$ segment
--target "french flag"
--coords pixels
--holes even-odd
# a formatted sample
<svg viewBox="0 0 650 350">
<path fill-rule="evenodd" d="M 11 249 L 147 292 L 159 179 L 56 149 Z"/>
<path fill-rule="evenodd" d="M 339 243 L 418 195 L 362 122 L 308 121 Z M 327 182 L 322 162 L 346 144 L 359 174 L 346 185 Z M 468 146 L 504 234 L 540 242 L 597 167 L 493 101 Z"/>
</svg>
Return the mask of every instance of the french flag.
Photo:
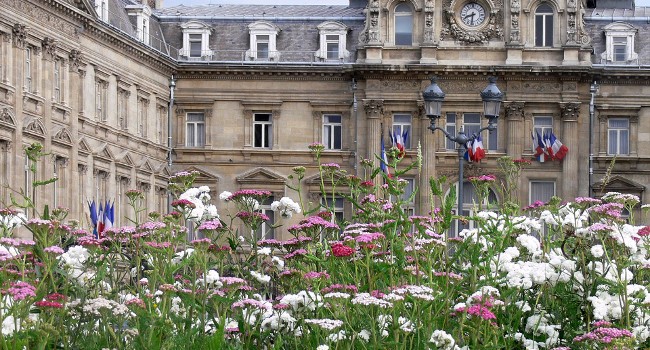
<svg viewBox="0 0 650 350">
<path fill-rule="evenodd" d="M 405 145 L 408 135 L 408 130 L 406 130 L 400 135 L 394 132 L 394 134 L 389 132 L 393 146 L 398 148 L 400 152 L 399 153 L 399 158 L 403 158 L 405 154 Z"/>
<path fill-rule="evenodd" d="M 536 145 L 534 157 L 540 162 L 544 162 L 546 159 L 546 149 L 542 136 L 536 130 L 535 134 L 531 134 L 533 141 L 534 145 Z"/>
<path fill-rule="evenodd" d="M 114 203 L 112 204 L 108 201 L 107 200 L 104 208 L 103 227 L 103 232 L 113 227 L 114 221 Z"/>
<path fill-rule="evenodd" d="M 480 162 L 484 157 L 485 159 L 485 153 L 486 155 L 484 148 L 481 135 L 479 134 L 472 144 L 472 152 L 471 156 L 473 157 L 473 161 L 476 162 Z"/>
<path fill-rule="evenodd" d="M 101 239 L 104 229 L 104 224 L 105 226 L 104 219 L 104 209 L 102 203 L 100 202 L 99 206 L 97 224 L 97 237 Z"/>
<path fill-rule="evenodd" d="M 548 160 L 552 160 L 555 159 L 554 156 L 554 152 L 552 148 L 551 133 L 545 133 L 544 137 L 543 135 L 543 140 L 545 148 L 545 152 Z"/>
<path fill-rule="evenodd" d="M 550 139 L 550 140 L 552 151 L 556 160 L 561 160 L 565 157 L 569 150 L 568 147 L 562 144 L 559 139 L 557 139 L 555 135 L 551 132 Z"/>
<path fill-rule="evenodd" d="M 380 167 L 383 172 L 390 177 L 390 173 L 388 167 L 388 160 L 387 155 L 385 149 L 384 139 L 383 137 L 383 133 L 382 131 L 381 144 L 381 152 Z"/>
<path fill-rule="evenodd" d="M 90 213 L 90 219 L 93 226 L 93 234 L 95 238 L 98 238 L 98 233 L 97 229 L 98 221 L 97 207 L 95 201 L 93 200 L 92 202 L 88 202 L 89 209 Z"/>
</svg>

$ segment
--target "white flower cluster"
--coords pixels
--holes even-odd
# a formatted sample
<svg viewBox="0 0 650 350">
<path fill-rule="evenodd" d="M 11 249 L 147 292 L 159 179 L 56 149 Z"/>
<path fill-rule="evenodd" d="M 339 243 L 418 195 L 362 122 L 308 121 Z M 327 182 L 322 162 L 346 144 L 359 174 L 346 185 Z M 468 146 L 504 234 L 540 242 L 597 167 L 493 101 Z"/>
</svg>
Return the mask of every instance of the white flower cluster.
<svg viewBox="0 0 650 350">
<path fill-rule="evenodd" d="M 203 186 L 196 188 L 191 188 L 179 196 L 179 199 L 190 201 L 195 207 L 191 209 L 188 208 L 187 216 L 190 221 L 201 222 L 205 220 L 209 220 L 215 218 L 219 218 L 216 207 L 212 204 L 209 204 L 211 197 L 209 193 L 210 191 L 209 186 Z"/>
<path fill-rule="evenodd" d="M 200 278 L 196 281 L 198 285 L 199 284 L 204 284 L 209 287 L 220 288 L 224 285 L 223 284 L 220 280 L 220 276 L 218 272 L 214 270 L 210 270 L 205 274 L 204 278 Z"/>
<path fill-rule="evenodd" d="M 285 218 L 292 218 L 293 213 L 300 214 L 301 210 L 300 206 L 296 203 L 289 197 L 282 197 L 279 201 L 275 201 L 271 204 L 271 208 L 273 211 L 280 212 L 281 216 Z"/>
<path fill-rule="evenodd" d="M 265 318 L 262 320 L 261 325 L 262 330 L 289 331 L 294 331 L 297 320 L 288 312 L 283 310 L 273 310 L 270 315 L 265 315 Z"/>
<path fill-rule="evenodd" d="M 0 228 L 5 228 L 10 230 L 18 228 L 23 225 L 23 223 L 27 221 L 27 218 L 24 213 L 20 212 L 14 214 L 8 213 L 4 215 L 0 215 Z"/>
<path fill-rule="evenodd" d="M 254 277 L 259 283 L 266 284 L 270 283 L 270 281 L 271 277 L 267 275 L 262 274 L 255 271 L 250 271 L 250 275 Z"/>
<path fill-rule="evenodd" d="M 106 299 L 102 297 L 91 299 L 86 300 L 86 301 L 82 308 L 85 313 L 91 314 L 95 316 L 102 316 L 101 311 L 104 310 L 110 313 L 115 316 L 120 316 L 128 318 L 136 316 L 125 305 L 118 303 L 112 300 Z"/>
<path fill-rule="evenodd" d="M 322 306 L 322 297 L 319 295 L 311 291 L 305 291 L 303 290 L 296 294 L 288 294 L 283 297 L 280 301 L 280 303 L 290 305 L 293 311 L 297 311 L 298 312 L 307 310 L 308 311 L 314 311 L 317 307 Z"/>
<path fill-rule="evenodd" d="M 389 308 L 393 306 L 393 304 L 385 300 L 377 298 L 373 296 L 368 293 L 359 293 L 351 300 L 352 304 L 359 304 L 368 306 L 373 305 L 379 306 L 381 308 Z"/>
<path fill-rule="evenodd" d="M 531 334 L 538 335 L 546 335 L 546 339 L 543 347 L 550 348 L 558 342 L 560 333 L 561 326 L 559 325 L 550 324 L 547 314 L 543 313 L 539 314 L 534 314 L 527 318 L 525 330 Z"/>
<path fill-rule="evenodd" d="M 181 263 L 184 259 L 188 259 L 192 256 L 194 252 L 194 248 L 187 248 L 186 250 L 180 251 L 176 253 L 175 254 L 171 261 L 175 265 Z"/>
<path fill-rule="evenodd" d="M 440 350 L 456 350 L 460 349 L 456 344 L 456 343 L 452 336 L 443 330 L 435 330 L 430 337 L 429 342 L 433 343 L 436 348 Z"/>
</svg>

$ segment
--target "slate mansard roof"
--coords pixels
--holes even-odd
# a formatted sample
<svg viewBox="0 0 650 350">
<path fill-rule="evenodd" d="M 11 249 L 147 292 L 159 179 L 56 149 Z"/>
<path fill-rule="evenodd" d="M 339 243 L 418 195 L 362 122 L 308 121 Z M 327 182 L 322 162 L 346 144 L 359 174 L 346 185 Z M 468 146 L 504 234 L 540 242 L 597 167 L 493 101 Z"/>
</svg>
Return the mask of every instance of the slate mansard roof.
<svg viewBox="0 0 650 350">
<path fill-rule="evenodd" d="M 155 11 L 155 15 L 161 19 L 175 16 L 188 17 L 198 17 L 209 18 L 213 17 L 222 18 L 264 18 L 271 21 L 275 18 L 294 18 L 298 19 L 321 18 L 357 19 L 364 20 L 365 16 L 362 8 L 352 8 L 347 6 L 309 5 L 231 5 L 227 4 L 217 5 L 214 4 L 210 5 L 184 6 L 183 5 L 172 7 L 159 9 Z"/>
</svg>

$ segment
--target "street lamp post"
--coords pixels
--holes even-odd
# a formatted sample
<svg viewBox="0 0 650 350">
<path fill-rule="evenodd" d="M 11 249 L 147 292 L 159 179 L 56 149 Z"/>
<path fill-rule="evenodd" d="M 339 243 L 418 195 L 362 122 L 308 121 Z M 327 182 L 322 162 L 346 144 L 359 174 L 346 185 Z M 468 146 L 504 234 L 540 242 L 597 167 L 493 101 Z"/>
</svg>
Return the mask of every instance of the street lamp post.
<svg viewBox="0 0 650 350">
<path fill-rule="evenodd" d="M 477 132 L 470 135 L 466 135 L 462 126 L 456 135 L 452 135 L 442 128 L 436 126 L 436 122 L 441 116 L 441 107 L 445 97 L 445 93 L 438 86 L 436 77 L 432 77 L 430 85 L 424 90 L 423 95 L 425 106 L 425 114 L 430 120 L 430 124 L 429 128 L 433 134 L 437 130 L 441 131 L 447 139 L 456 143 L 458 152 L 459 164 L 458 196 L 457 213 L 459 216 L 462 212 L 463 204 L 463 182 L 464 154 L 467 148 L 467 143 L 474 140 L 485 130 L 491 132 L 496 129 L 496 123 L 499 115 L 501 103 L 503 99 L 503 94 L 496 85 L 496 77 L 488 77 L 488 86 L 480 93 L 484 106 L 484 115 L 488 120 L 488 126 L 482 128 Z"/>
</svg>

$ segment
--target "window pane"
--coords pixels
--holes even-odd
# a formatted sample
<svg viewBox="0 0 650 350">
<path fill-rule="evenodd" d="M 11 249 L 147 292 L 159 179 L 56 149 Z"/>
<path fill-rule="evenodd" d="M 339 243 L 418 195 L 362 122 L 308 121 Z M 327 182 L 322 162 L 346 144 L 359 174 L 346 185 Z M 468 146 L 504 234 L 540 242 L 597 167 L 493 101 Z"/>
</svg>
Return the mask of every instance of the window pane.
<svg viewBox="0 0 650 350">
<path fill-rule="evenodd" d="M 331 123 L 341 123 L 341 116 L 339 115 L 326 115 L 325 118 L 326 122 Z"/>
<path fill-rule="evenodd" d="M 187 116 L 187 120 L 191 122 L 202 121 L 204 121 L 204 114 L 202 113 L 188 113 Z"/>
<path fill-rule="evenodd" d="M 481 119 L 480 114 L 476 113 L 465 113 L 464 116 L 464 122 L 467 123 L 479 123 L 480 125 L 480 121 Z"/>
<path fill-rule="evenodd" d="M 629 153 L 629 147 L 628 130 L 621 130 L 619 134 L 619 139 L 620 145 L 619 154 L 624 155 L 628 155 Z"/>
<path fill-rule="evenodd" d="M 543 16 L 537 15 L 535 17 L 535 46 L 536 46 L 540 47 L 544 45 L 544 37 L 543 20 L 544 20 Z"/>
<path fill-rule="evenodd" d="M 549 201 L 551 197 L 555 195 L 555 183 L 551 181 L 530 181 L 530 205 L 537 201 L 541 201 L 545 203 Z"/>
<path fill-rule="evenodd" d="M 411 123 L 411 116 L 409 115 L 394 115 L 394 122 L 397 123 Z"/>
<path fill-rule="evenodd" d="M 341 126 L 334 126 L 334 140 L 333 149 L 341 149 L 342 147 L 342 137 Z"/>
<path fill-rule="evenodd" d="M 456 135 L 456 114 L 454 113 L 447 113 L 446 118 L 446 130 L 451 136 Z M 446 142 L 445 147 L 448 150 L 452 150 L 456 149 L 456 143 L 446 138 L 445 137 Z"/>
<path fill-rule="evenodd" d="M 201 123 L 198 123 L 196 127 L 196 131 L 197 133 L 196 137 L 197 141 L 195 145 L 195 146 L 200 147 L 205 145 L 205 124 Z"/>
<path fill-rule="evenodd" d="M 190 42 L 190 57 L 201 57 L 201 42 Z"/>
<path fill-rule="evenodd" d="M 498 149 L 498 129 L 496 129 L 488 133 L 488 150 L 495 151 L 499 150 Z"/>
<path fill-rule="evenodd" d="M 256 114 L 254 118 L 256 122 L 257 121 L 264 121 L 269 122 L 271 117 L 270 114 Z"/>
<path fill-rule="evenodd" d="M 255 124 L 254 127 L 254 147 L 262 147 L 262 141 L 263 125 L 259 124 Z"/>
<path fill-rule="evenodd" d="M 264 132 L 265 136 L 264 141 L 264 147 L 270 147 L 271 143 L 272 133 L 271 127 L 273 127 L 269 124 L 265 124 L 264 127 Z"/>
<path fill-rule="evenodd" d="M 395 45 L 412 45 L 413 17 L 410 5 L 403 3 L 396 6 L 395 11 Z"/>
<path fill-rule="evenodd" d="M 545 18 L 545 39 L 544 46 L 549 47 L 553 46 L 553 16 L 551 15 L 546 15 Z"/>
<path fill-rule="evenodd" d="M 628 119 L 618 118 L 613 118 L 608 120 L 609 126 L 611 128 L 622 128 L 627 129 L 629 124 L 629 120 Z"/>
<path fill-rule="evenodd" d="M 186 144 L 188 146 L 194 146 L 195 144 L 195 126 L 193 123 L 189 123 L 187 124 L 186 135 L 187 139 Z"/>
<path fill-rule="evenodd" d="M 339 48 L 338 43 L 327 43 L 327 58 L 330 59 L 338 59 L 339 57 L 338 46 Z"/>
</svg>

